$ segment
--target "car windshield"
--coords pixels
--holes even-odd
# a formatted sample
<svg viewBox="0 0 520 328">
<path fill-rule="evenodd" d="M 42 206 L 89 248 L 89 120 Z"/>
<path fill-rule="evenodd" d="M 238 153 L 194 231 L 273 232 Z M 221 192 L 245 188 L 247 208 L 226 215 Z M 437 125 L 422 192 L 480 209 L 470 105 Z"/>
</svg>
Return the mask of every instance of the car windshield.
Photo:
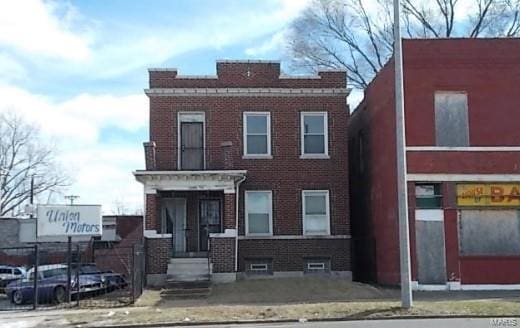
<svg viewBox="0 0 520 328">
<path fill-rule="evenodd" d="M 55 269 L 50 269 L 41 271 L 40 275 L 44 277 L 42 278 L 48 278 L 61 275 L 66 275 L 67 273 L 67 268 L 53 268 Z M 31 272 L 29 279 L 32 280 L 34 279 L 34 272 Z"/>
</svg>

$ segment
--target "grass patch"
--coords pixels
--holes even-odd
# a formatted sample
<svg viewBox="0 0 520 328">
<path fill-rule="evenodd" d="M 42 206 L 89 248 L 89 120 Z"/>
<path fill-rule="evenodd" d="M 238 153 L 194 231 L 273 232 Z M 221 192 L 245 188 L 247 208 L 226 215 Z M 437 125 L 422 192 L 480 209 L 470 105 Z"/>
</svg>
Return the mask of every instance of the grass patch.
<svg viewBox="0 0 520 328">
<path fill-rule="evenodd" d="M 478 316 L 512 316 L 520 314 L 520 304 L 516 301 L 493 300 L 479 301 L 436 301 L 432 302 L 424 301 L 416 302 L 412 309 L 406 310 L 400 308 L 400 303 L 396 301 L 333 302 L 327 303 L 294 304 L 270 306 L 266 305 L 229 305 L 189 306 L 168 308 L 162 307 L 153 307 L 145 309 L 130 309 L 130 311 L 122 311 L 114 310 L 112 315 L 93 313 L 87 320 L 97 325 L 161 323 L 172 322 L 219 322 L 232 321 L 275 320 L 324 319 L 345 318 L 357 319 L 366 318 L 387 318 L 405 316 L 413 317 L 418 316 L 453 316 L 457 315 Z M 78 316 L 67 315 L 67 319 L 73 324 L 85 322 L 84 318 L 79 320 Z"/>
</svg>

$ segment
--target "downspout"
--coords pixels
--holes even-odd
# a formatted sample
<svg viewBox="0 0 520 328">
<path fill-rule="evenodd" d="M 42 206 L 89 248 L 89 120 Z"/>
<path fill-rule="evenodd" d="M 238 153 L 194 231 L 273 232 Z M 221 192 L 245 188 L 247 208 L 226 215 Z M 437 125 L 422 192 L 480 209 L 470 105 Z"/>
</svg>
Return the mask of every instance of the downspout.
<svg viewBox="0 0 520 328">
<path fill-rule="evenodd" d="M 239 272 L 238 271 L 238 242 L 239 230 L 238 226 L 239 218 L 239 206 L 240 184 L 246 180 L 246 178 L 244 175 L 236 184 L 235 192 L 236 194 L 235 201 L 236 199 L 235 217 L 236 215 L 235 230 L 236 228 L 235 245 L 235 273 Z"/>
</svg>

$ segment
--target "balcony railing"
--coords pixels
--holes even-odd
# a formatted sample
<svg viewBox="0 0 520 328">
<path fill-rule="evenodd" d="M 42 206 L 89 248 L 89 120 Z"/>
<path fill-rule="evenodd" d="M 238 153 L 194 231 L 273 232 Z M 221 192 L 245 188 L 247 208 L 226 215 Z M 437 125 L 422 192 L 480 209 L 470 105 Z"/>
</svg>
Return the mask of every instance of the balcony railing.
<svg viewBox="0 0 520 328">
<path fill-rule="evenodd" d="M 174 169 L 179 170 L 227 170 L 236 169 L 235 164 L 241 153 L 239 148 L 230 142 L 223 142 L 221 146 L 213 147 L 209 147 L 194 149 L 183 147 L 178 147 L 166 148 L 162 147 L 157 149 L 154 143 L 145 143 L 146 170 Z M 169 163 L 165 168 L 165 157 Z"/>
</svg>

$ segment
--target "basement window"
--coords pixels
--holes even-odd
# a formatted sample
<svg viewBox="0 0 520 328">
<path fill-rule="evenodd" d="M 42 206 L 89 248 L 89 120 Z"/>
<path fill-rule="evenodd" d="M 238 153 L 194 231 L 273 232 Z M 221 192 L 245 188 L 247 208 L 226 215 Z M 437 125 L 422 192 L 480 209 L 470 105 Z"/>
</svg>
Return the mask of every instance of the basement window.
<svg viewBox="0 0 520 328">
<path fill-rule="evenodd" d="M 253 259 L 249 260 L 246 260 L 246 272 L 249 274 L 272 274 L 272 259 Z"/>
<path fill-rule="evenodd" d="M 330 259 L 326 258 L 311 258 L 309 259 L 304 259 L 304 273 L 326 273 L 330 272 Z"/>
</svg>

